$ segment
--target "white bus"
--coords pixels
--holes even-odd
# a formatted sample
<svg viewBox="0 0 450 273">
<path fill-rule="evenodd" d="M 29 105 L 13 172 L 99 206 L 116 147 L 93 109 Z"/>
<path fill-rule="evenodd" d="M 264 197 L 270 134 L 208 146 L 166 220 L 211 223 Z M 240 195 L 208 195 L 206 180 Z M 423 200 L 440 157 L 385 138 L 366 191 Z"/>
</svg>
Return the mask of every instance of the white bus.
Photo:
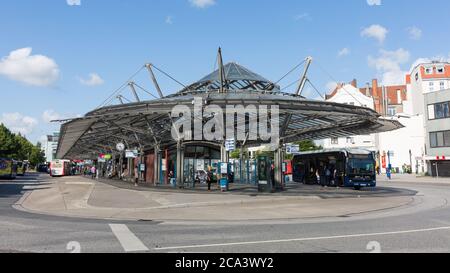
<svg viewBox="0 0 450 273">
<path fill-rule="evenodd" d="M 67 176 L 71 174 L 70 169 L 70 160 L 53 160 L 50 165 L 50 174 L 52 177 L 59 176 Z"/>
</svg>

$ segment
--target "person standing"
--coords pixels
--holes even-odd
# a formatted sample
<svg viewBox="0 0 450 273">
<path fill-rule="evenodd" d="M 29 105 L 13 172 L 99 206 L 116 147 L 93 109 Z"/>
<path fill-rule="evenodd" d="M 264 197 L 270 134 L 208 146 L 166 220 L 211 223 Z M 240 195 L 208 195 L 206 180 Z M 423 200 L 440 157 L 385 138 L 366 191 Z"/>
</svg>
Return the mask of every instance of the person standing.
<svg viewBox="0 0 450 273">
<path fill-rule="evenodd" d="M 331 175 L 332 175 L 330 166 L 326 166 L 325 173 L 325 186 L 331 186 L 330 181 L 331 183 Z"/>
</svg>

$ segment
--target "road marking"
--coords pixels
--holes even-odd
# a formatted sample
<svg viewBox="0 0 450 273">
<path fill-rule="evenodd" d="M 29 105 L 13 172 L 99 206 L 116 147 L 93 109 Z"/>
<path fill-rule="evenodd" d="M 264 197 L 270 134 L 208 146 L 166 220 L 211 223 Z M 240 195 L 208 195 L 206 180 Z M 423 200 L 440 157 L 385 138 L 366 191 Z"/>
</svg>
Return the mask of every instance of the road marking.
<svg viewBox="0 0 450 273">
<path fill-rule="evenodd" d="M 94 183 L 90 182 L 64 182 L 64 184 L 69 185 L 94 185 Z"/>
<path fill-rule="evenodd" d="M 116 237 L 119 241 L 123 248 L 126 252 L 143 251 L 148 251 L 149 249 L 132 233 L 126 225 L 122 224 L 109 224 L 110 227 L 112 231 Z"/>
<path fill-rule="evenodd" d="M 420 229 L 400 231 L 387 232 L 373 233 L 361 234 L 341 235 L 335 236 L 317 237 L 303 238 L 283 239 L 277 240 L 255 241 L 242 242 L 226 243 L 212 244 L 196 245 L 182 246 L 164 247 L 154 248 L 154 250 L 186 249 L 198 248 L 211 247 L 228 246 L 243 245 L 266 244 L 273 243 L 296 242 L 306 241 L 323 240 L 350 238 L 366 237 L 386 235 L 406 234 L 410 233 L 414 233 L 435 231 L 446 230 L 450 230 L 450 226 L 445 227 L 441 227 L 424 229 Z"/>
</svg>

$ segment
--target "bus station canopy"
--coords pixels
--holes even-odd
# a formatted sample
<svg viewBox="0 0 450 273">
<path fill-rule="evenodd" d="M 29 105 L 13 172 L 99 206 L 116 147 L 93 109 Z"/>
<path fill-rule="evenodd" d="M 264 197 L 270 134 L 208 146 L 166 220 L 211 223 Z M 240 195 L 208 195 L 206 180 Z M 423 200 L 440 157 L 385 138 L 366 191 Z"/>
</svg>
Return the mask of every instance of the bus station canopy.
<svg viewBox="0 0 450 273">
<path fill-rule="evenodd" d="M 316 140 L 384 132 L 398 129 L 404 127 L 397 121 L 384 119 L 375 111 L 367 108 L 344 104 L 313 100 L 309 100 L 291 93 L 281 92 L 279 86 L 267 80 L 263 77 L 235 63 L 231 63 L 224 66 L 225 79 L 223 81 L 225 92 L 219 92 L 221 80 L 217 71 L 190 85 L 179 92 L 159 99 L 103 107 L 92 111 L 82 117 L 69 120 L 61 126 L 60 140 L 57 151 L 57 158 L 78 159 L 94 159 L 101 153 L 113 153 L 118 142 L 124 143 L 129 147 L 139 147 L 145 150 L 151 150 L 156 146 L 170 148 L 177 144 L 171 133 L 172 125 L 175 120 L 171 118 L 171 112 L 176 105 L 184 105 L 194 110 L 193 102 L 194 98 L 200 97 L 209 104 L 219 105 L 223 110 L 228 105 L 269 105 L 278 105 L 280 114 L 280 137 L 283 144 L 301 140 Z M 249 140 L 245 146 L 255 146 L 266 144 L 262 141 L 253 141 Z M 203 122 L 207 121 L 209 117 L 203 117 Z"/>
</svg>

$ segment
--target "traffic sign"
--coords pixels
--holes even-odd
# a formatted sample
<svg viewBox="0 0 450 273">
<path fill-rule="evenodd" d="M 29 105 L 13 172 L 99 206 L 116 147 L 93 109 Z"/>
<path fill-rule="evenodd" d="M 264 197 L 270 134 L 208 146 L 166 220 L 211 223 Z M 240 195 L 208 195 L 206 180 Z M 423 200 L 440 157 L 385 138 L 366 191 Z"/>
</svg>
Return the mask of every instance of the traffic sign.
<svg viewBox="0 0 450 273">
<path fill-rule="evenodd" d="M 287 154 L 291 154 L 298 153 L 300 150 L 299 145 L 290 144 L 286 144 L 286 152 Z"/>
<path fill-rule="evenodd" d="M 230 151 L 234 151 L 236 148 L 236 143 L 235 139 L 227 139 L 225 142 L 225 149 L 227 152 Z"/>
</svg>

